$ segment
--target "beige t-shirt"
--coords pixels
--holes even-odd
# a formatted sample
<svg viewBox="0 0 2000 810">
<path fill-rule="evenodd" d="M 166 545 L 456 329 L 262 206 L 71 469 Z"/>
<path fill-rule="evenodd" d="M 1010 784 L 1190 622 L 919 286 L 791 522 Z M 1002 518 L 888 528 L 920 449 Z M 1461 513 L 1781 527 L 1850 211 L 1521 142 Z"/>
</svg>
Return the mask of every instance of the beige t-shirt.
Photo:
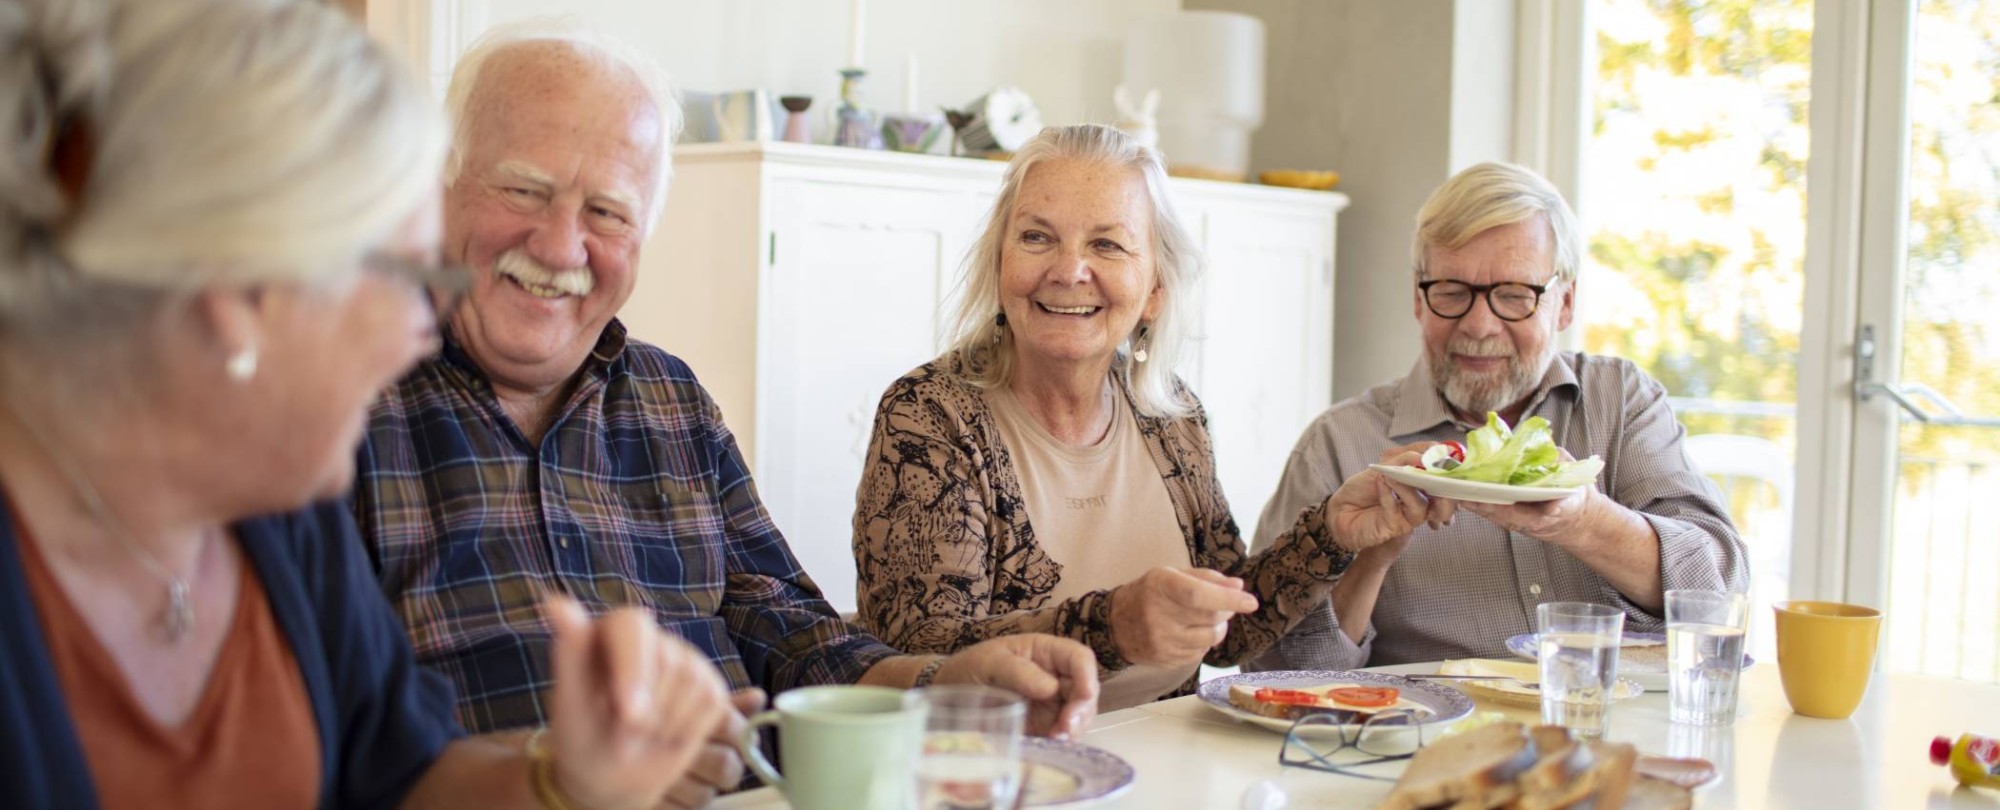
<svg viewBox="0 0 2000 810">
<path fill-rule="evenodd" d="M 985 394 L 1021 484 L 1025 507 L 1041 548 L 1064 568 L 1050 598 L 1061 600 L 1123 585 L 1157 566 L 1188 567 L 1192 564 L 1186 540 L 1164 483 L 1124 397 L 1113 396 L 1116 408 L 1108 434 L 1098 444 L 1080 449 L 1064 445 L 1031 416 L 1011 392 L 1002 387 Z M 1099 710 L 1111 711 L 1150 702 L 1186 681 L 1199 666 L 1192 663 L 1173 667 L 1134 665 L 1104 680 Z"/>
</svg>

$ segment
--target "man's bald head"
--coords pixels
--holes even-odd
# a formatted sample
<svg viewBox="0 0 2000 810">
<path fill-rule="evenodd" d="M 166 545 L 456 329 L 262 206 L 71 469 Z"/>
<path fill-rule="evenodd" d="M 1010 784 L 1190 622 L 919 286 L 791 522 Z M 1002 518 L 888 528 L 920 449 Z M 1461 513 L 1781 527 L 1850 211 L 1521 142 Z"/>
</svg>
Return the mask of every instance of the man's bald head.
<svg viewBox="0 0 2000 810">
<path fill-rule="evenodd" d="M 482 139 L 528 119 L 548 120 L 556 110 L 580 132 L 612 133 L 653 159 L 649 192 L 644 202 L 645 228 L 652 227 L 671 175 L 671 147 L 682 125 L 679 106 L 665 76 L 652 61 L 617 42 L 566 21 L 534 20 L 494 27 L 467 51 L 454 71 L 446 99 L 454 127 L 454 138 L 443 176 L 446 187 L 451 186 Z"/>
</svg>

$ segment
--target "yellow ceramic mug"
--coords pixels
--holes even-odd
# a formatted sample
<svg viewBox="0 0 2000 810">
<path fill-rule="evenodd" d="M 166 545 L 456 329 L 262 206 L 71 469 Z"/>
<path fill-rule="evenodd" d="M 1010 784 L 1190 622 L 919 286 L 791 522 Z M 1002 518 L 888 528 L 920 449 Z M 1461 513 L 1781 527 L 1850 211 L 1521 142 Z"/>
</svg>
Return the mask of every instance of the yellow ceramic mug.
<svg viewBox="0 0 2000 810">
<path fill-rule="evenodd" d="M 1847 718 L 1855 711 L 1865 692 L 1871 677 L 1881 618 L 1881 611 L 1863 606 L 1821 601 L 1788 601 L 1775 604 L 1777 654 L 1784 691 L 1795 712 L 1804 716 L 1837 719 Z"/>
</svg>

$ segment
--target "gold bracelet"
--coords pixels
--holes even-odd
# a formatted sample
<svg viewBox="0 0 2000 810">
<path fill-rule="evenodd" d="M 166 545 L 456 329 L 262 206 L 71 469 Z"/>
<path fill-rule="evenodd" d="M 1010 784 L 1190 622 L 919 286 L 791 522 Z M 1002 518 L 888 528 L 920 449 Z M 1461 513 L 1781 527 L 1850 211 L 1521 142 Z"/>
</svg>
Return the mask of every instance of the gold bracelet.
<svg viewBox="0 0 2000 810">
<path fill-rule="evenodd" d="M 543 745 L 543 736 L 547 730 L 546 726 L 535 729 L 526 740 L 526 752 L 530 760 L 529 779 L 533 794 L 544 810 L 580 810 L 580 806 L 568 797 L 557 784 L 553 752 Z"/>
</svg>

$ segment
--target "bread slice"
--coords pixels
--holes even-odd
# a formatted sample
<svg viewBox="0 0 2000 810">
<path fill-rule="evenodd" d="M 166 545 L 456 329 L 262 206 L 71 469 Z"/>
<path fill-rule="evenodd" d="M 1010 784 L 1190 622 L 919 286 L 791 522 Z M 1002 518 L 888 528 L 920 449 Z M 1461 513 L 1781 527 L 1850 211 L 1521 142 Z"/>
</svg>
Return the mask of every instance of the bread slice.
<svg viewBox="0 0 2000 810">
<path fill-rule="evenodd" d="M 1567 729 L 1559 726 L 1541 725 L 1529 729 L 1528 733 L 1536 748 L 1538 761 L 1519 777 L 1520 790 L 1525 793 L 1540 793 L 1554 790 L 1567 783 L 1591 763 L 1588 749 L 1577 744 Z"/>
<path fill-rule="evenodd" d="M 1717 778 L 1718 773 L 1714 764 L 1706 759 L 1694 758 L 1671 758 L 1642 754 L 1635 763 L 1635 774 L 1640 777 L 1648 777 L 1691 789 L 1699 787 Z"/>
<path fill-rule="evenodd" d="M 1693 806 L 1693 795 L 1689 789 L 1663 780 L 1641 776 L 1632 780 L 1630 788 L 1624 797 L 1623 810 L 1690 810 Z"/>
<path fill-rule="evenodd" d="M 1595 742 L 1575 744 L 1570 753 L 1560 761 L 1560 765 L 1541 772 L 1536 786 L 1531 790 L 1524 779 L 1521 795 L 1513 806 L 1517 810 L 1562 810 L 1587 804 L 1594 810 L 1615 810 L 1623 805 L 1632 777 L 1633 763 L 1637 756 L 1636 748 L 1628 744 Z"/>
<path fill-rule="evenodd" d="M 1488 793 L 1504 787 L 1511 790 L 1517 777 L 1537 760 L 1533 743 L 1519 722 L 1503 722 L 1484 726 L 1431 743 L 1418 751 L 1390 794 L 1380 806 L 1381 810 L 1418 810 L 1422 808 L 1457 807 L 1469 800 L 1477 802 L 1467 807 L 1488 807 Z"/>
<path fill-rule="evenodd" d="M 1618 670 L 1623 673 L 1663 674 L 1667 672 L 1667 648 L 1665 642 L 1651 643 L 1632 643 L 1628 641 L 1619 648 Z"/>
</svg>

